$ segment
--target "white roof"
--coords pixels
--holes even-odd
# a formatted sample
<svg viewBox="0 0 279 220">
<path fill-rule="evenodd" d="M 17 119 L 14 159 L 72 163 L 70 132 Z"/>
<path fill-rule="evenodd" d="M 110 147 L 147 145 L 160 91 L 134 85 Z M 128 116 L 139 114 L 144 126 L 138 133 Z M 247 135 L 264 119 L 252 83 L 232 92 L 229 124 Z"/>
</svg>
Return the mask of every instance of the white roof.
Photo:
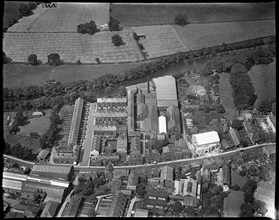
<svg viewBox="0 0 279 220">
<path fill-rule="evenodd" d="M 41 112 L 34 112 L 32 113 L 33 117 L 35 115 L 43 115 L 43 113 Z"/>
<path fill-rule="evenodd" d="M 212 131 L 208 132 L 202 133 L 191 135 L 196 138 L 197 145 L 201 145 L 213 143 L 218 142 L 220 142 L 220 140 L 217 132 L 215 131 Z"/>
<path fill-rule="evenodd" d="M 158 120 L 159 118 L 159 134 L 164 133 L 162 132 L 167 133 L 166 121 L 166 117 L 164 116 L 159 116 Z"/>
</svg>

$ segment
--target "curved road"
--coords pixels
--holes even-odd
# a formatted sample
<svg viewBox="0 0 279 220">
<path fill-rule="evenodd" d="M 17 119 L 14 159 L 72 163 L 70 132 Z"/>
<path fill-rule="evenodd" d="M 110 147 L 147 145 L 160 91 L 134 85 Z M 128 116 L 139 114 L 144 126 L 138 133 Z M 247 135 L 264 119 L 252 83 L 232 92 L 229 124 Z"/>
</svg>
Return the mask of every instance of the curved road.
<svg viewBox="0 0 279 220">
<path fill-rule="evenodd" d="M 127 169 L 139 169 L 153 167 L 158 167 L 166 165 L 171 165 L 188 162 L 195 162 L 200 161 L 204 159 L 210 158 L 217 157 L 229 156 L 241 151 L 243 151 L 251 149 L 255 149 L 260 148 L 266 146 L 276 146 L 276 143 L 267 143 L 263 144 L 255 145 L 244 148 L 239 148 L 235 150 L 230 151 L 221 153 L 215 155 L 211 155 L 202 157 L 193 158 L 183 159 L 172 161 L 168 161 L 162 162 L 155 164 L 144 164 L 140 165 L 122 166 L 114 166 L 114 169 L 118 170 Z M 86 173 L 87 172 L 89 173 L 93 171 L 100 171 L 105 170 L 105 166 L 93 166 L 95 167 L 83 166 L 75 165 L 74 167 L 75 171 L 78 171 Z M 3 154 L 3 156 L 11 161 L 12 161 L 24 166 L 30 167 L 32 168 L 35 163 L 26 161 L 13 157 Z"/>
</svg>

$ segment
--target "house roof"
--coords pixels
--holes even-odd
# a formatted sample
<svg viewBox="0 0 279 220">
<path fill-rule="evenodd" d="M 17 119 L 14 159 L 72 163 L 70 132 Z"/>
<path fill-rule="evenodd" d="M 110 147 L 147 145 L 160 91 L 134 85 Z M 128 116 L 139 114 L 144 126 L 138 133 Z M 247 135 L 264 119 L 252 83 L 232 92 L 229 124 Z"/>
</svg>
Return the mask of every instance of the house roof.
<svg viewBox="0 0 279 220">
<path fill-rule="evenodd" d="M 15 204 L 17 205 L 13 206 L 12 210 L 15 212 L 16 211 L 21 211 L 26 213 L 27 212 L 31 213 L 32 217 L 35 217 L 41 209 L 41 208 L 31 205 L 19 204 Z"/>
<path fill-rule="evenodd" d="M 125 102 L 123 103 L 127 102 L 127 98 L 125 97 L 121 98 L 97 98 L 97 103 L 121 103 Z"/>
<path fill-rule="evenodd" d="M 165 167 L 161 167 L 161 171 L 160 180 L 161 182 L 165 180 L 173 181 L 173 168 L 169 166 L 163 166 Z"/>
<path fill-rule="evenodd" d="M 37 157 L 42 158 L 40 159 L 44 159 L 50 154 L 50 150 L 44 149 L 42 150 L 41 150 Z"/>
<path fill-rule="evenodd" d="M 198 145 L 202 145 L 209 144 L 217 142 L 220 142 L 220 140 L 217 132 L 215 131 L 209 131 L 211 132 L 207 132 L 191 135 L 196 138 L 196 141 Z"/>
<path fill-rule="evenodd" d="M 7 179 L 3 179 L 2 182 L 2 187 L 5 188 L 13 189 L 17 190 L 21 190 L 22 188 L 22 182 L 20 181 L 11 180 Z"/>
<path fill-rule="evenodd" d="M 137 173 L 133 172 L 131 172 L 128 177 L 128 186 L 137 186 L 139 179 L 139 177 Z"/>
<path fill-rule="evenodd" d="M 39 116 L 43 115 L 43 113 L 38 111 L 37 112 L 33 112 L 32 115 L 33 116 Z"/>
<path fill-rule="evenodd" d="M 33 167 L 32 172 L 35 173 L 39 172 L 48 173 L 52 173 L 65 174 L 69 174 L 71 171 L 73 167 L 74 166 L 66 166 L 50 165 L 45 165 L 35 164 Z"/>
<path fill-rule="evenodd" d="M 48 201 L 41 214 L 41 217 L 54 217 L 56 213 L 57 209 L 60 204 L 59 202 L 49 201 Z"/>
<path fill-rule="evenodd" d="M 120 191 L 118 189 L 114 195 L 111 207 L 108 214 L 108 217 L 123 217 L 123 215 L 127 201 L 128 201 L 127 196 Z"/>
<path fill-rule="evenodd" d="M 72 197 L 68 207 L 63 214 L 62 217 L 76 217 L 78 209 L 79 209 L 83 196 L 81 195 L 76 195 L 72 196 Z"/>
<path fill-rule="evenodd" d="M 134 218 L 135 217 L 148 217 L 148 210 L 144 209 L 139 209 L 139 208 L 135 210 Z"/>
</svg>

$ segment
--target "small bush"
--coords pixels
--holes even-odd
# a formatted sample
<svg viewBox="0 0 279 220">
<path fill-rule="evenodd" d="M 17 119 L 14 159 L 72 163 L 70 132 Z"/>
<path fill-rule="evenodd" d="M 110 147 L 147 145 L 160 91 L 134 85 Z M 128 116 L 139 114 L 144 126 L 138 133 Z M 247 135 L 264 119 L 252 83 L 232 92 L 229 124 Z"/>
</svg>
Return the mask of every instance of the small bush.
<svg viewBox="0 0 279 220">
<path fill-rule="evenodd" d="M 94 60 L 98 63 L 96 64 L 101 64 L 101 62 L 99 58 L 97 58 Z"/>
<path fill-rule="evenodd" d="M 133 36 L 136 41 L 139 41 L 140 38 L 139 37 L 136 33 L 133 33 Z"/>
<path fill-rule="evenodd" d="M 77 60 L 77 64 L 80 65 L 82 64 L 80 60 Z"/>
<path fill-rule="evenodd" d="M 140 43 L 138 43 L 138 47 L 139 45 L 140 50 L 144 50 L 145 49 L 143 45 Z"/>
<path fill-rule="evenodd" d="M 175 24 L 179 25 L 184 26 L 187 24 L 188 24 L 188 16 L 184 14 L 180 14 L 176 16 L 174 22 L 175 20 Z"/>
</svg>

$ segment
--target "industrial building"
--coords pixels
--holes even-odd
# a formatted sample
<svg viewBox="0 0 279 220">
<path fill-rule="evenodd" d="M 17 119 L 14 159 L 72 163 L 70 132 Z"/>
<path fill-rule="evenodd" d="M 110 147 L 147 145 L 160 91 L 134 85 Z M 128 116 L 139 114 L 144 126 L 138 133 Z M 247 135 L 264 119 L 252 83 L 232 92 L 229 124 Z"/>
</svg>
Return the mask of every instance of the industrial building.
<svg viewBox="0 0 279 220">
<path fill-rule="evenodd" d="M 155 85 L 156 89 L 156 93 L 157 105 L 159 109 L 161 107 L 166 108 L 172 105 L 178 106 L 177 94 L 176 83 L 175 78 L 171 76 L 163 76 L 165 77 L 154 78 L 153 81 Z"/>
<path fill-rule="evenodd" d="M 159 134 L 165 133 L 166 135 L 167 131 L 167 124 L 166 117 L 162 115 L 158 117 L 159 127 Z"/>
<path fill-rule="evenodd" d="M 173 172 L 174 172 L 172 167 L 169 166 L 165 166 L 161 168 L 160 181 L 160 185 L 164 187 L 171 188 L 172 188 L 174 183 L 173 182 Z"/>
<path fill-rule="evenodd" d="M 220 140 L 217 132 L 215 131 L 209 131 L 211 132 L 206 132 L 192 135 L 192 143 L 194 152 L 191 152 L 197 155 L 202 156 L 213 151 L 217 151 L 219 148 L 220 144 Z"/>
<path fill-rule="evenodd" d="M 56 179 L 60 179 L 68 181 L 72 181 L 71 180 L 74 174 L 74 171 L 73 166 L 67 166 L 49 165 L 43 165 L 35 164 L 30 174 L 34 175 L 38 175 L 43 177 L 47 177 Z"/>
<path fill-rule="evenodd" d="M 71 144 L 76 145 L 77 143 L 78 136 L 79 132 L 80 125 L 82 114 L 83 106 L 84 104 L 84 100 L 80 98 L 78 98 L 75 102 L 74 110 L 72 119 L 70 131 L 68 141 L 68 145 Z"/>
</svg>

